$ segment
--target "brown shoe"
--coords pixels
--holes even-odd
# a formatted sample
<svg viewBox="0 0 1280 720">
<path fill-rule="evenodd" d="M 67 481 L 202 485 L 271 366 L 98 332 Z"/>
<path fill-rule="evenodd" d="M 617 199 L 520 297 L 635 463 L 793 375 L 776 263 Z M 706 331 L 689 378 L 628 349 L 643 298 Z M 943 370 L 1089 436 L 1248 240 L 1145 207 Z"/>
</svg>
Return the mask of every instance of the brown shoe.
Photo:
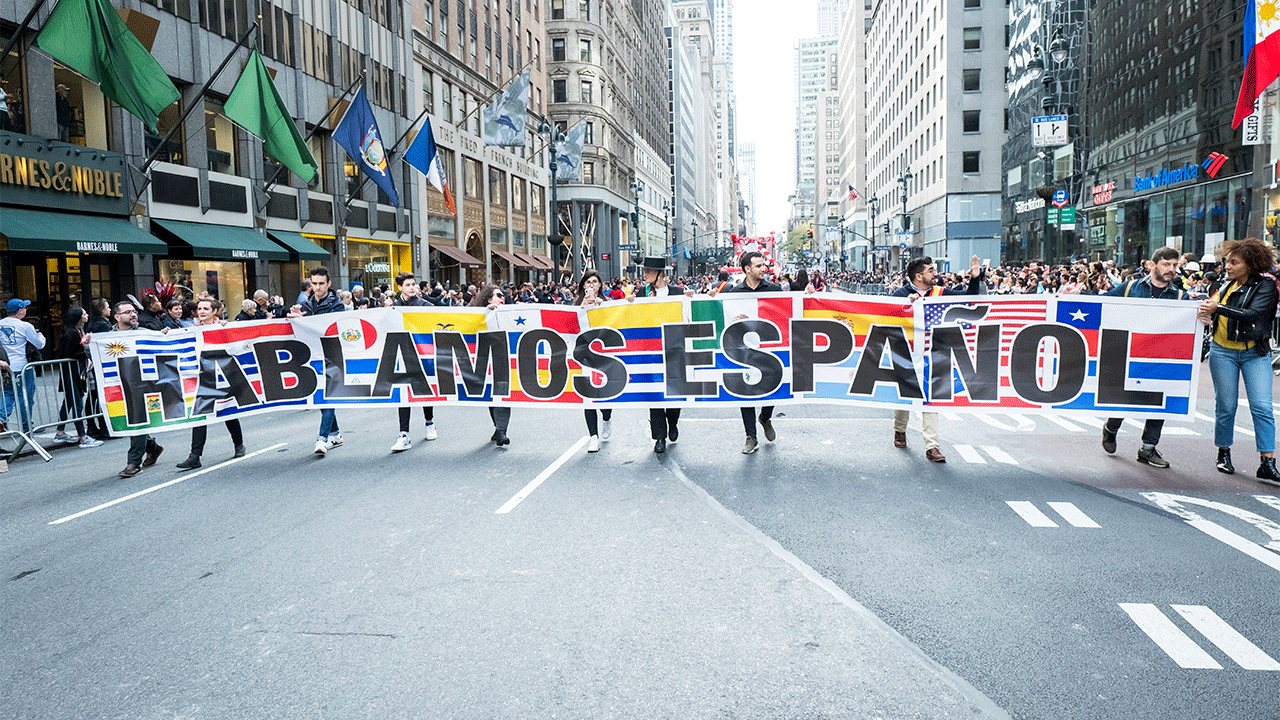
<svg viewBox="0 0 1280 720">
<path fill-rule="evenodd" d="M 926 450 L 926 457 L 929 461 L 937 463 L 945 463 L 946 459 L 945 457 L 938 448 L 930 448 Z"/>
<path fill-rule="evenodd" d="M 897 448 L 906 448 L 907 446 L 906 432 L 894 432 L 894 446 Z"/>
<path fill-rule="evenodd" d="M 142 472 L 142 468 L 138 465 L 133 464 L 129 464 L 117 474 L 122 478 L 127 478 L 135 476 L 141 472 Z"/>
<path fill-rule="evenodd" d="M 163 446 L 154 445 L 154 449 L 147 453 L 141 465 L 143 468 L 152 466 L 156 464 L 158 458 L 164 450 Z"/>
</svg>

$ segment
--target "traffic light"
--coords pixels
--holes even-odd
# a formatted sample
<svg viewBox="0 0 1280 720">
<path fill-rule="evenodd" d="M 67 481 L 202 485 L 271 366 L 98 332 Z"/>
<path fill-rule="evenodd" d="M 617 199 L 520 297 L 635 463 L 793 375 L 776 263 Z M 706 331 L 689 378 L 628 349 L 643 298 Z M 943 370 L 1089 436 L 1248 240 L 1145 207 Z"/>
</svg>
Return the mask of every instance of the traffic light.
<svg viewBox="0 0 1280 720">
<path fill-rule="evenodd" d="M 808 228 L 807 231 L 807 236 L 811 241 L 814 236 L 814 233 L 812 228 Z"/>
</svg>

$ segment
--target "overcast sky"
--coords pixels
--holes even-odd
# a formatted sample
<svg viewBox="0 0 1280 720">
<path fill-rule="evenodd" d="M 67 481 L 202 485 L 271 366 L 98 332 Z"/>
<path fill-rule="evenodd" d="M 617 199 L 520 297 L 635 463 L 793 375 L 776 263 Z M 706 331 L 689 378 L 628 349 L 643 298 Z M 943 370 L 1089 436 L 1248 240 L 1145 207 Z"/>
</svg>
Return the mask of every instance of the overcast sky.
<svg viewBox="0 0 1280 720">
<path fill-rule="evenodd" d="M 794 44 L 798 38 L 816 36 L 816 0 L 793 0 L 783 3 L 766 3 L 755 0 L 736 0 L 733 10 L 734 86 L 737 103 L 737 139 L 739 143 L 756 143 L 757 230 L 762 236 L 772 230 L 784 235 L 789 212 L 787 198 L 794 188 L 795 134 Z"/>
</svg>

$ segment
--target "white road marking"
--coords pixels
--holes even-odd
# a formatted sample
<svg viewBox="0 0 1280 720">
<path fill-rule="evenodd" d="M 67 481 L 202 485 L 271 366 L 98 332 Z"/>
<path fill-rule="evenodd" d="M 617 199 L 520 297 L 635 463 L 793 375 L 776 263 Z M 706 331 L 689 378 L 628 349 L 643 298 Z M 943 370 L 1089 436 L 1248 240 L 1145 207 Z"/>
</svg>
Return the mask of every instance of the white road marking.
<svg viewBox="0 0 1280 720">
<path fill-rule="evenodd" d="M 941 411 L 942 418 L 943 417 L 949 421 L 964 421 L 964 416 L 960 413 L 952 411 Z"/>
<path fill-rule="evenodd" d="M 1280 572 L 1280 554 L 1269 551 L 1265 548 L 1213 522 L 1201 519 L 1187 521 L 1190 526 L 1236 549 Z"/>
<path fill-rule="evenodd" d="M 1008 505 L 1032 527 L 1059 527 L 1055 522 L 1037 508 L 1033 503 L 1025 501 L 1006 501 Z"/>
<path fill-rule="evenodd" d="M 1191 625 L 1224 653 L 1246 670 L 1280 671 L 1280 663 L 1269 656 L 1228 624 L 1209 608 L 1204 606 L 1172 605 L 1172 608 L 1185 618 Z"/>
<path fill-rule="evenodd" d="M 1119 603 L 1119 607 L 1126 612 L 1142 631 L 1174 660 L 1180 667 L 1188 669 L 1223 669 L 1220 665 L 1198 645 L 1172 623 L 1155 605 L 1139 603 Z"/>
<path fill-rule="evenodd" d="M 1034 422 L 1023 416 L 1018 414 L 1003 414 L 1014 421 L 1014 425 L 1007 424 L 986 413 L 973 413 L 973 416 L 979 419 L 983 422 L 995 428 L 1007 431 L 1032 431 L 1036 428 Z"/>
<path fill-rule="evenodd" d="M 47 523 L 51 525 L 61 524 L 142 496 L 169 486 L 174 485 L 212 471 L 225 467 L 232 464 L 284 446 L 288 443 L 279 443 L 247 454 L 243 457 L 229 460 L 179 477 L 167 482 L 137 492 L 60 519 Z"/>
<path fill-rule="evenodd" d="M 1088 416 L 1073 416 L 1073 420 L 1077 421 L 1090 426 L 1096 429 L 1100 429 L 1104 427 L 1105 421 L 1099 418 Z"/>
<path fill-rule="evenodd" d="M 557 470 L 586 445 L 589 440 L 589 436 L 584 436 L 567 450 L 555 461 L 545 469 L 533 480 L 495 512 L 495 514 L 507 514 L 526 498 Z"/>
<path fill-rule="evenodd" d="M 1073 503 L 1067 502 L 1048 502 L 1047 504 L 1073 526 L 1083 528 L 1100 528 L 1100 526 L 1080 510 Z"/>
<path fill-rule="evenodd" d="M 1191 525 L 1280 571 L 1280 555 L 1265 551 L 1269 549 L 1280 553 L 1280 524 L 1250 511 L 1227 504 L 1205 499 L 1159 492 L 1145 492 L 1141 495 L 1162 508 L 1181 517 Z M 1218 511 L 1253 525 L 1272 539 L 1267 545 L 1261 546 L 1237 535 L 1214 523 L 1203 519 L 1199 514 L 1184 507 L 1184 505 L 1194 505 Z"/>
<path fill-rule="evenodd" d="M 966 462 L 977 464 L 986 464 L 986 460 L 972 447 L 968 445 L 954 445 L 955 449 Z"/>
<path fill-rule="evenodd" d="M 1061 417 L 1053 415 L 1045 415 L 1044 418 L 1062 427 L 1071 432 L 1085 432 L 1085 429 L 1074 424 Z"/>
<path fill-rule="evenodd" d="M 1253 497 L 1257 500 L 1279 511 L 1280 511 L 1280 497 L 1272 495 L 1254 495 Z"/>
<path fill-rule="evenodd" d="M 993 446 L 982 446 L 982 449 L 988 453 L 994 460 L 1001 463 L 1018 465 L 1018 461 L 1001 449 Z"/>
<path fill-rule="evenodd" d="M 1212 423 L 1216 422 L 1215 418 L 1200 412 L 1196 412 L 1195 415 L 1196 418 Z"/>
</svg>

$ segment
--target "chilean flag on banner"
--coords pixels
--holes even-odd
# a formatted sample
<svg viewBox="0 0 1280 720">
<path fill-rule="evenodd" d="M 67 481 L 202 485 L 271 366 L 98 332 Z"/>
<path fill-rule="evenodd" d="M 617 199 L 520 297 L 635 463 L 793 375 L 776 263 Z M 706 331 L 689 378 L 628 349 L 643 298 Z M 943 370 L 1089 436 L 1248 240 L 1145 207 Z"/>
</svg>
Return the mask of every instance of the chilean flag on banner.
<svg viewBox="0 0 1280 720">
<path fill-rule="evenodd" d="M 1280 75 L 1280 31 L 1280 11 L 1273 0 L 1268 0 L 1259 4 L 1258 0 L 1249 0 L 1244 25 L 1244 49 L 1246 64 L 1233 120 L 1233 128 L 1238 127 L 1254 110 L 1254 104 L 1263 91 Z"/>
</svg>

